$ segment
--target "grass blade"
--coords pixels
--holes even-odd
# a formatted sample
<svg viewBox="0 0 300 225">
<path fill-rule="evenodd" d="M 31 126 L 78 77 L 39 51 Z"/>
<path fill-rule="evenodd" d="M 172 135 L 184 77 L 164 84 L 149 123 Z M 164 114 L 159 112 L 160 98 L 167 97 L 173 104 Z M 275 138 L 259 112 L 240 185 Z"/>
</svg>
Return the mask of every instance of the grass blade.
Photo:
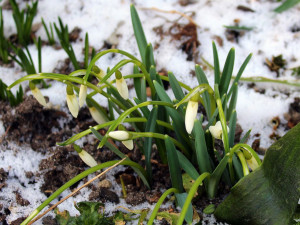
<svg viewBox="0 0 300 225">
<path fill-rule="evenodd" d="M 84 68 L 88 68 L 89 60 L 89 39 L 88 34 L 87 32 L 85 36 L 85 40 L 84 55 Z"/>
<path fill-rule="evenodd" d="M 167 154 L 168 163 L 170 174 L 171 181 L 172 183 L 172 187 L 176 188 L 180 193 L 183 193 L 184 191 L 182 179 L 180 166 L 178 158 L 175 147 L 169 136 L 166 135 L 165 142 Z"/>
<path fill-rule="evenodd" d="M 229 105 L 227 112 L 226 119 L 229 120 L 232 114 L 236 107 L 238 92 L 238 87 L 237 83 L 236 83 L 232 85 L 233 89 L 233 90 Z"/>
<path fill-rule="evenodd" d="M 175 96 L 175 98 L 179 101 L 184 98 L 185 95 L 184 94 L 181 87 L 178 82 L 176 78 L 172 72 L 168 72 L 169 81 L 173 92 Z"/>
<path fill-rule="evenodd" d="M 145 57 L 145 64 L 148 72 L 150 70 L 151 66 L 155 66 L 155 62 L 153 52 L 153 48 L 151 43 L 149 43 L 146 48 Z"/>
<path fill-rule="evenodd" d="M 222 96 L 227 93 L 230 82 L 232 75 L 234 64 L 235 54 L 235 50 L 232 48 L 229 52 L 226 59 L 222 74 L 219 86 L 220 96 Z"/>
<path fill-rule="evenodd" d="M 177 154 L 181 168 L 193 179 L 196 180 L 200 175 L 197 171 L 193 165 L 180 151 L 176 151 L 177 153 Z"/>
<path fill-rule="evenodd" d="M 144 139 L 144 153 L 145 157 L 146 171 L 151 182 L 152 175 L 151 158 L 152 146 L 152 142 L 153 138 L 152 137 L 148 137 Z M 151 112 L 147 122 L 145 132 L 153 132 L 155 131 L 157 115 L 158 111 L 158 107 L 156 106 L 155 105 L 151 111 Z"/>
<path fill-rule="evenodd" d="M 231 117 L 229 121 L 229 131 L 228 136 L 229 146 L 231 149 L 234 145 L 235 133 L 236 125 L 237 115 L 235 109 L 232 113 Z"/>
<path fill-rule="evenodd" d="M 274 10 L 276 13 L 280 13 L 285 11 L 293 7 L 297 4 L 300 3 L 300 0 L 287 0 L 284 2 L 278 7 Z"/>
<path fill-rule="evenodd" d="M 211 173 L 212 171 L 212 169 L 210 163 L 210 159 L 207 148 L 205 139 L 205 135 L 202 126 L 202 117 L 201 120 L 197 120 L 195 123 L 194 127 L 195 141 L 195 145 L 197 160 L 200 171 L 201 174 L 205 172 L 207 172 Z"/>
<path fill-rule="evenodd" d="M 133 4 L 131 4 L 130 8 L 132 24 L 134 32 L 134 33 L 137 43 L 142 60 L 145 65 L 146 63 L 146 53 L 147 43 L 146 39 L 141 22 L 137 12 Z"/>
<path fill-rule="evenodd" d="M 214 74 L 215 84 L 219 84 L 220 82 L 220 70 L 219 59 L 217 49 L 214 41 L 212 44 L 213 48 L 213 52 L 214 64 Z"/>
</svg>

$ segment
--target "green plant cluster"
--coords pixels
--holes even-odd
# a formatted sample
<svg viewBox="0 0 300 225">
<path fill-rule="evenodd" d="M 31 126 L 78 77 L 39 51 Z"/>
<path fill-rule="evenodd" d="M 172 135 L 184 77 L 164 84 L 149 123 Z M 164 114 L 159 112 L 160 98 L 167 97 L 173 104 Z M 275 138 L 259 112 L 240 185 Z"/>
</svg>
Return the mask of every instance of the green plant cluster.
<svg viewBox="0 0 300 225">
<path fill-rule="evenodd" d="M 140 55 L 140 60 L 128 52 L 117 49 L 110 49 L 96 53 L 89 63 L 88 56 L 88 38 L 86 34 L 85 49 L 85 69 L 80 69 L 72 47 L 69 41 L 68 29 L 59 18 L 60 29 L 54 24 L 55 29 L 59 37 L 60 43 L 68 54 L 76 70 L 69 75 L 52 73 L 36 73 L 33 69 L 29 59 L 25 64 L 30 68 L 31 74 L 19 79 L 9 86 L 9 88 L 27 80 L 31 83 L 30 87 L 38 101 L 44 104 L 43 96 L 32 83 L 46 79 L 52 79 L 66 84 L 67 104 L 73 117 L 77 117 L 80 108 L 86 103 L 92 116 L 98 125 L 81 132 L 58 144 L 62 146 L 73 145 L 84 162 L 91 167 L 65 184 L 55 192 L 30 215 L 22 224 L 27 224 L 45 207 L 61 193 L 75 183 L 92 173 L 115 164 L 118 160 L 98 164 L 90 155 L 75 144 L 77 140 L 91 133 L 99 140 L 99 148 L 106 146 L 120 158 L 127 157 L 107 139 L 112 139 L 130 149 L 138 148 L 145 157 L 145 168 L 127 158 L 120 164 L 131 166 L 140 177 L 147 187 L 151 188 L 153 178 L 151 160 L 151 154 L 155 143 L 161 162 L 168 165 L 172 186 L 162 195 L 151 214 L 148 221 L 149 225 L 153 223 L 164 200 L 171 194 L 175 195 L 177 205 L 183 210 L 176 220 L 176 224 L 191 223 L 193 219 L 192 201 L 199 188 L 210 198 L 216 197 L 220 181 L 231 187 L 248 174 L 260 167 L 261 161 L 253 149 L 245 143 L 250 131 L 238 143 L 234 143 L 237 115 L 235 110 L 238 94 L 238 84 L 243 72 L 251 58 L 251 54 L 246 58 L 238 71 L 237 75 L 233 78 L 233 72 L 235 57 L 235 50 L 231 48 L 221 70 L 216 44 L 212 43 L 214 63 L 214 84 L 212 88 L 209 84 L 206 75 L 199 65 L 195 65 L 195 72 L 198 83 L 195 87 L 191 87 L 177 80 L 173 72 L 168 72 L 168 76 L 159 75 L 156 68 L 152 45 L 147 42 L 137 11 L 132 4 L 131 9 L 132 24 Z M 119 54 L 125 57 L 113 67 L 106 69 L 106 73 L 95 65 L 105 54 Z M 76 224 L 86 217 L 86 211 L 77 206 L 82 215 L 76 218 L 71 218 L 66 214 L 62 219 L 58 213 L 59 220 L 76 220 Z M 126 80 L 133 79 L 136 97 L 129 99 L 128 88 Z M 107 98 L 108 108 L 106 109 L 93 99 L 95 95 L 101 95 Z M 89 214 L 94 218 L 102 218 L 97 211 L 99 204 L 89 207 Z M 184 176 L 187 176 L 195 182 L 187 191 L 184 187 Z M 132 64 L 132 74 L 122 75 L 122 67 L 128 64 Z M 175 98 L 171 100 L 164 87 L 163 82 L 167 82 L 170 86 Z M 52 24 L 49 29 L 44 25 L 50 42 L 53 38 Z M 88 81 L 93 77 L 98 80 L 97 86 Z M 216 148 L 216 138 L 222 143 L 221 148 Z M 205 112 L 198 112 L 199 104 L 204 106 Z M 105 135 L 100 135 L 99 129 L 106 129 Z M 125 123 L 131 124 L 131 130 L 126 130 Z M 92 224 L 99 224 L 95 220 Z"/>
</svg>

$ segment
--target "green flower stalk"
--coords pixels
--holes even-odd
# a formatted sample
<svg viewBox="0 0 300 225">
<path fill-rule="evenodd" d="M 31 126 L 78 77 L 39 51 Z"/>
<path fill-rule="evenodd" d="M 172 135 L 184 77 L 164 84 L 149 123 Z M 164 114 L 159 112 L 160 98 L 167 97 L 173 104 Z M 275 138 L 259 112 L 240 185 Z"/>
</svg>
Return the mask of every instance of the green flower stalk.
<svg viewBox="0 0 300 225">
<path fill-rule="evenodd" d="M 82 107 L 83 106 L 86 99 L 87 93 L 87 87 L 86 85 L 82 85 L 80 86 L 79 95 L 79 107 Z"/>
<path fill-rule="evenodd" d="M 33 95 L 39 103 L 45 107 L 47 107 L 47 104 L 45 99 L 41 92 L 36 86 L 33 82 L 29 82 L 29 86 Z"/>
<path fill-rule="evenodd" d="M 70 111 L 73 116 L 73 117 L 77 118 L 79 110 L 79 105 L 75 94 L 74 93 L 73 88 L 72 86 L 68 84 L 66 89 L 67 93 L 67 104 Z"/>
<path fill-rule="evenodd" d="M 127 100 L 129 95 L 128 92 L 128 87 L 125 80 L 122 75 L 120 71 L 118 69 L 115 73 L 116 79 L 116 87 L 120 95 L 126 100 Z"/>
<path fill-rule="evenodd" d="M 84 163 L 90 167 L 94 167 L 94 166 L 98 165 L 98 164 L 92 156 L 87 152 L 79 147 L 78 145 L 74 144 L 73 145 L 74 149 L 75 149 L 79 156 L 84 162 Z"/>
<path fill-rule="evenodd" d="M 198 104 L 199 98 L 199 93 L 196 93 L 193 97 L 192 96 L 188 102 L 188 103 L 185 116 L 185 124 L 186 130 L 190 135 L 192 131 L 193 130 L 194 122 L 196 118 L 198 110 L 198 108 L 199 102 Z"/>
</svg>

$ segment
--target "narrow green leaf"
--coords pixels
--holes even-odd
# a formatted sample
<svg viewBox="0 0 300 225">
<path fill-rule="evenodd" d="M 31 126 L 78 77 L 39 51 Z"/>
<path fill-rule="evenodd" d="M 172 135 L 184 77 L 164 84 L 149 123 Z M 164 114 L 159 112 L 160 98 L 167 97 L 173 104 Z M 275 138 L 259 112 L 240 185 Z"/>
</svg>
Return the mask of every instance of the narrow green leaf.
<svg viewBox="0 0 300 225">
<path fill-rule="evenodd" d="M 196 180 L 200 175 L 197 171 L 195 167 L 193 165 L 180 151 L 175 151 L 177 152 L 178 160 L 179 158 L 179 163 L 181 167 L 192 179 Z"/>
<path fill-rule="evenodd" d="M 42 55 L 41 51 L 42 47 L 41 39 L 39 36 L 37 45 L 38 53 L 38 70 L 40 74 L 42 71 Z"/>
<path fill-rule="evenodd" d="M 146 48 L 145 57 L 145 61 L 146 61 L 145 63 L 147 71 L 149 71 L 151 66 L 155 66 L 155 62 L 153 52 L 153 48 L 151 43 L 149 43 Z"/>
<path fill-rule="evenodd" d="M 199 85 L 204 84 L 209 84 L 206 76 L 204 72 L 200 66 L 198 65 L 196 65 L 195 68 L 195 72 Z M 205 109 L 207 114 L 208 118 L 210 118 L 212 113 L 211 111 L 210 98 L 208 93 L 206 92 L 205 91 L 202 95 L 203 100 Z"/>
<path fill-rule="evenodd" d="M 146 86 L 146 82 L 145 77 L 141 77 L 139 78 L 134 78 L 134 85 L 136 93 L 138 99 L 142 101 L 142 102 L 147 101 Z M 138 66 L 134 65 L 134 74 L 138 74 L 139 72 Z"/>
<path fill-rule="evenodd" d="M 151 157 L 152 147 L 152 142 L 153 138 L 152 137 L 148 137 L 144 139 L 144 151 L 145 159 L 146 169 L 148 176 L 150 179 L 151 181 L 152 175 Z M 155 131 L 157 115 L 158 111 L 158 107 L 156 106 L 155 105 L 151 111 L 150 115 L 146 124 L 145 132 L 153 132 Z"/>
<path fill-rule="evenodd" d="M 287 0 L 284 2 L 278 7 L 274 10 L 276 13 L 280 13 L 285 11 L 293 7 L 297 4 L 300 3 L 300 0 Z"/>
<path fill-rule="evenodd" d="M 214 41 L 212 44 L 213 50 L 214 66 L 214 74 L 215 84 L 220 84 L 220 72 L 219 59 L 217 49 Z"/>
<path fill-rule="evenodd" d="M 229 120 L 232 114 L 236 107 L 238 92 L 238 87 L 237 83 L 236 83 L 232 85 L 233 89 L 231 90 L 233 90 L 229 105 L 227 113 L 226 117 L 227 115 L 227 118 L 225 119 Z"/>
<path fill-rule="evenodd" d="M 176 78 L 172 72 L 168 72 L 169 81 L 174 94 L 176 99 L 179 101 L 184 98 L 185 95 L 184 94 L 181 87 L 178 82 Z"/>
<path fill-rule="evenodd" d="M 234 86 L 235 83 L 239 83 L 238 82 L 242 75 L 244 71 L 252 56 L 252 54 L 249 54 L 246 59 L 245 59 L 238 72 L 236 77 L 235 78 L 233 82 L 233 84 L 230 89 L 228 93 L 229 98 L 230 97 L 232 93 Z"/>
<path fill-rule="evenodd" d="M 220 94 L 221 97 L 222 95 L 227 93 L 230 82 L 232 75 L 234 64 L 235 54 L 235 50 L 232 48 L 229 52 L 226 59 L 222 74 L 219 86 Z"/>
<path fill-rule="evenodd" d="M 167 154 L 169 170 L 170 172 L 170 176 L 172 184 L 172 187 L 176 188 L 181 193 L 185 192 L 184 191 L 182 180 L 181 172 L 180 167 L 179 161 L 177 156 L 176 149 L 174 145 L 169 136 L 166 135 L 165 142 Z"/>
<path fill-rule="evenodd" d="M 228 136 L 229 146 L 230 148 L 234 146 L 235 133 L 236 125 L 237 115 L 235 109 L 232 113 L 232 114 L 229 121 L 229 132 Z"/>
<path fill-rule="evenodd" d="M 212 169 L 210 163 L 210 159 L 207 148 L 205 139 L 205 135 L 202 126 L 202 119 L 196 121 L 194 126 L 195 140 L 195 145 L 197 160 L 200 171 L 201 174 L 205 172 L 207 172 L 211 173 L 212 171 Z"/>
<path fill-rule="evenodd" d="M 131 4 L 130 8 L 132 24 L 135 36 L 138 46 L 141 57 L 144 64 L 146 64 L 146 53 L 147 43 L 146 39 L 141 22 L 137 12 L 133 4 Z"/>
<path fill-rule="evenodd" d="M 184 204 L 186 201 L 188 194 L 186 193 L 175 193 L 176 198 L 178 206 L 182 209 L 184 205 Z M 193 210 L 191 202 L 190 203 L 188 207 L 188 209 L 185 216 L 185 219 L 188 224 L 191 224 L 193 219 Z"/>
<path fill-rule="evenodd" d="M 86 33 L 85 37 L 85 41 L 84 56 L 84 68 L 88 68 L 89 58 L 89 40 L 88 33 Z"/>
<path fill-rule="evenodd" d="M 245 143 L 249 137 L 251 132 L 251 130 L 252 129 L 248 130 L 246 134 L 241 138 L 240 143 Z"/>
</svg>

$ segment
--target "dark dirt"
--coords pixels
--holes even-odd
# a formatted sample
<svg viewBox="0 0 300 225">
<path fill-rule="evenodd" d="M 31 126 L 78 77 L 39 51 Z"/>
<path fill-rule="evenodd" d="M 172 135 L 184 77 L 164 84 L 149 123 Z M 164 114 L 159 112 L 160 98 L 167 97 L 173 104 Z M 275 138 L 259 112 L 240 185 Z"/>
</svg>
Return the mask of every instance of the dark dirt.
<svg viewBox="0 0 300 225">
<path fill-rule="evenodd" d="M 31 203 L 26 199 L 25 200 L 17 190 L 15 193 L 17 205 L 18 204 L 22 206 L 27 206 Z"/>
<path fill-rule="evenodd" d="M 5 184 L 7 183 L 5 183 L 7 179 L 8 174 L 2 167 L 0 170 L 0 190 L 7 185 Z"/>
<path fill-rule="evenodd" d="M 288 112 L 284 114 L 284 118 L 288 121 L 287 126 L 288 129 L 290 129 L 292 128 L 300 122 L 300 98 L 296 97 L 294 100 L 294 102 L 290 104 Z"/>
</svg>

